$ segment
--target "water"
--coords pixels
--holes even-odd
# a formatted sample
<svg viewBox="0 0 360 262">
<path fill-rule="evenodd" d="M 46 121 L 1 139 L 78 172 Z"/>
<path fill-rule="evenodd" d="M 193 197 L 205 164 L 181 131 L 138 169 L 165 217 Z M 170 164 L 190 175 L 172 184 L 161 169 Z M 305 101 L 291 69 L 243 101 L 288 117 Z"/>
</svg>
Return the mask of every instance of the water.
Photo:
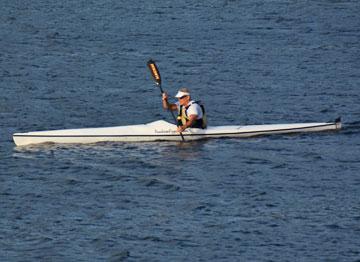
<svg viewBox="0 0 360 262">
<path fill-rule="evenodd" d="M 359 89 L 360 83 L 360 3 L 356 1 L 259 1 L 136 1 L 35 1 L 27 2 L 2 0 L 0 12 L 0 200 L 0 261 L 318 261 L 356 261 L 360 259 L 360 139 L 359 135 L 360 121 Z M 275 136 L 246 139 L 213 140 L 191 143 L 108 143 L 93 145 L 52 145 L 18 148 L 12 142 L 12 133 L 40 130 L 137 124 L 162 119 L 171 121 L 171 115 L 161 110 L 160 92 L 154 85 L 146 65 L 148 58 L 156 59 L 163 79 L 163 88 L 173 95 L 180 86 L 190 87 L 194 98 L 200 98 L 207 106 L 210 125 L 312 122 L 328 121 L 342 115 L 344 129 L 338 133 Z"/>
</svg>

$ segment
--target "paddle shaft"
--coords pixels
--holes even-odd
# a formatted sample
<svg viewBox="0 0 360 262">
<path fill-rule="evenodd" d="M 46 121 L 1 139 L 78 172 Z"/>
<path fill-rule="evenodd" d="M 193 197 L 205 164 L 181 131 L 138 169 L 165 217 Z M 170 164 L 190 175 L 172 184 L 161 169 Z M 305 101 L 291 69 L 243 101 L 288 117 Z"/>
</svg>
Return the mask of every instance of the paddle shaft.
<svg viewBox="0 0 360 262">
<path fill-rule="evenodd" d="M 150 70 L 155 81 L 157 86 L 159 86 L 159 87 L 161 94 L 161 96 L 164 92 L 161 85 L 161 77 L 158 69 L 154 61 L 153 60 L 149 60 L 147 64 Z M 166 104 L 169 111 L 170 111 L 174 121 L 177 126 L 177 120 L 173 112 L 170 107 L 168 100 L 166 100 Z M 181 132 L 179 133 L 182 139 L 182 141 L 185 141 L 183 134 Z"/>
<path fill-rule="evenodd" d="M 170 105 L 167 99 L 165 100 L 166 102 L 166 104 L 169 111 L 170 111 L 174 121 L 177 126 L 177 118 L 175 116 L 173 111 L 171 110 Z M 164 92 L 162 88 L 160 83 L 159 85 L 160 90 L 161 92 L 161 96 Z M 183 134 L 181 132 L 179 133 L 182 139 L 182 141 L 185 141 Z"/>
</svg>

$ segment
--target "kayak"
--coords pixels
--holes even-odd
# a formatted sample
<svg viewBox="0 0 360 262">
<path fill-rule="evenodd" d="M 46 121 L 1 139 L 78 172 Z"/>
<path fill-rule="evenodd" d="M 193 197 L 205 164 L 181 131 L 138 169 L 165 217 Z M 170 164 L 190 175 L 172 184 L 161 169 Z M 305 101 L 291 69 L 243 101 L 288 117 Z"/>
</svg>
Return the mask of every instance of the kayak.
<svg viewBox="0 0 360 262">
<path fill-rule="evenodd" d="M 177 130 L 177 126 L 163 120 L 159 120 L 146 124 L 134 125 L 99 128 L 88 128 L 31 132 L 23 133 L 17 133 L 13 134 L 13 140 L 17 146 L 23 146 L 32 144 L 49 143 L 66 143 L 79 144 L 103 142 L 136 142 L 159 141 L 183 141 Z M 194 140 L 214 138 L 235 137 L 251 137 L 255 136 L 277 134 L 298 133 L 313 132 L 337 130 L 341 129 L 341 121 L 340 118 L 333 122 L 315 123 L 279 124 L 251 125 L 243 125 L 221 126 L 209 127 L 205 129 L 191 128 L 186 129 L 182 134 L 185 141 L 190 140 Z"/>
</svg>

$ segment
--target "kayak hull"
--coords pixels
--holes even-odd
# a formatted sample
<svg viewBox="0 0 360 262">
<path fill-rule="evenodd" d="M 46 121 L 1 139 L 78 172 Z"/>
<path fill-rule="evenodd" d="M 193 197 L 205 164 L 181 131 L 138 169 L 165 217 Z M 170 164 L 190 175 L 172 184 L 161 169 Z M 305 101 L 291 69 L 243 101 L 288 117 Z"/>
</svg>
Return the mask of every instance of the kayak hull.
<svg viewBox="0 0 360 262">
<path fill-rule="evenodd" d="M 103 142 L 138 142 L 161 141 L 182 141 L 181 136 L 176 131 L 176 125 L 160 120 L 148 124 L 113 127 L 99 128 L 70 129 L 64 130 L 42 131 L 23 133 L 17 133 L 13 134 L 13 140 L 17 146 L 23 146 L 32 144 L 49 143 L 78 144 L 83 144 Z M 338 121 L 326 123 L 315 123 L 283 124 L 254 125 L 242 126 L 227 126 L 209 127 L 205 129 L 188 128 L 183 134 L 185 141 L 213 138 L 234 137 L 249 137 L 265 135 L 314 132 L 337 130 L 341 129 L 341 123 L 339 119 Z"/>
</svg>

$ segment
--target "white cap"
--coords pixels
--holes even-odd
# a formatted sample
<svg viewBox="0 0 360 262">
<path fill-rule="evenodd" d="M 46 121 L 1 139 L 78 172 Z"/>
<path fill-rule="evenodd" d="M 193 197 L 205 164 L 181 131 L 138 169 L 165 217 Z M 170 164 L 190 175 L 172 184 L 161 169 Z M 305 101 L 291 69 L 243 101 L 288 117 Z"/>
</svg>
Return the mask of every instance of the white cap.
<svg viewBox="0 0 360 262">
<path fill-rule="evenodd" d="M 191 94 L 188 92 L 184 92 L 180 90 L 179 90 L 175 96 L 176 98 L 180 98 L 184 96 L 188 96 Z"/>
</svg>

